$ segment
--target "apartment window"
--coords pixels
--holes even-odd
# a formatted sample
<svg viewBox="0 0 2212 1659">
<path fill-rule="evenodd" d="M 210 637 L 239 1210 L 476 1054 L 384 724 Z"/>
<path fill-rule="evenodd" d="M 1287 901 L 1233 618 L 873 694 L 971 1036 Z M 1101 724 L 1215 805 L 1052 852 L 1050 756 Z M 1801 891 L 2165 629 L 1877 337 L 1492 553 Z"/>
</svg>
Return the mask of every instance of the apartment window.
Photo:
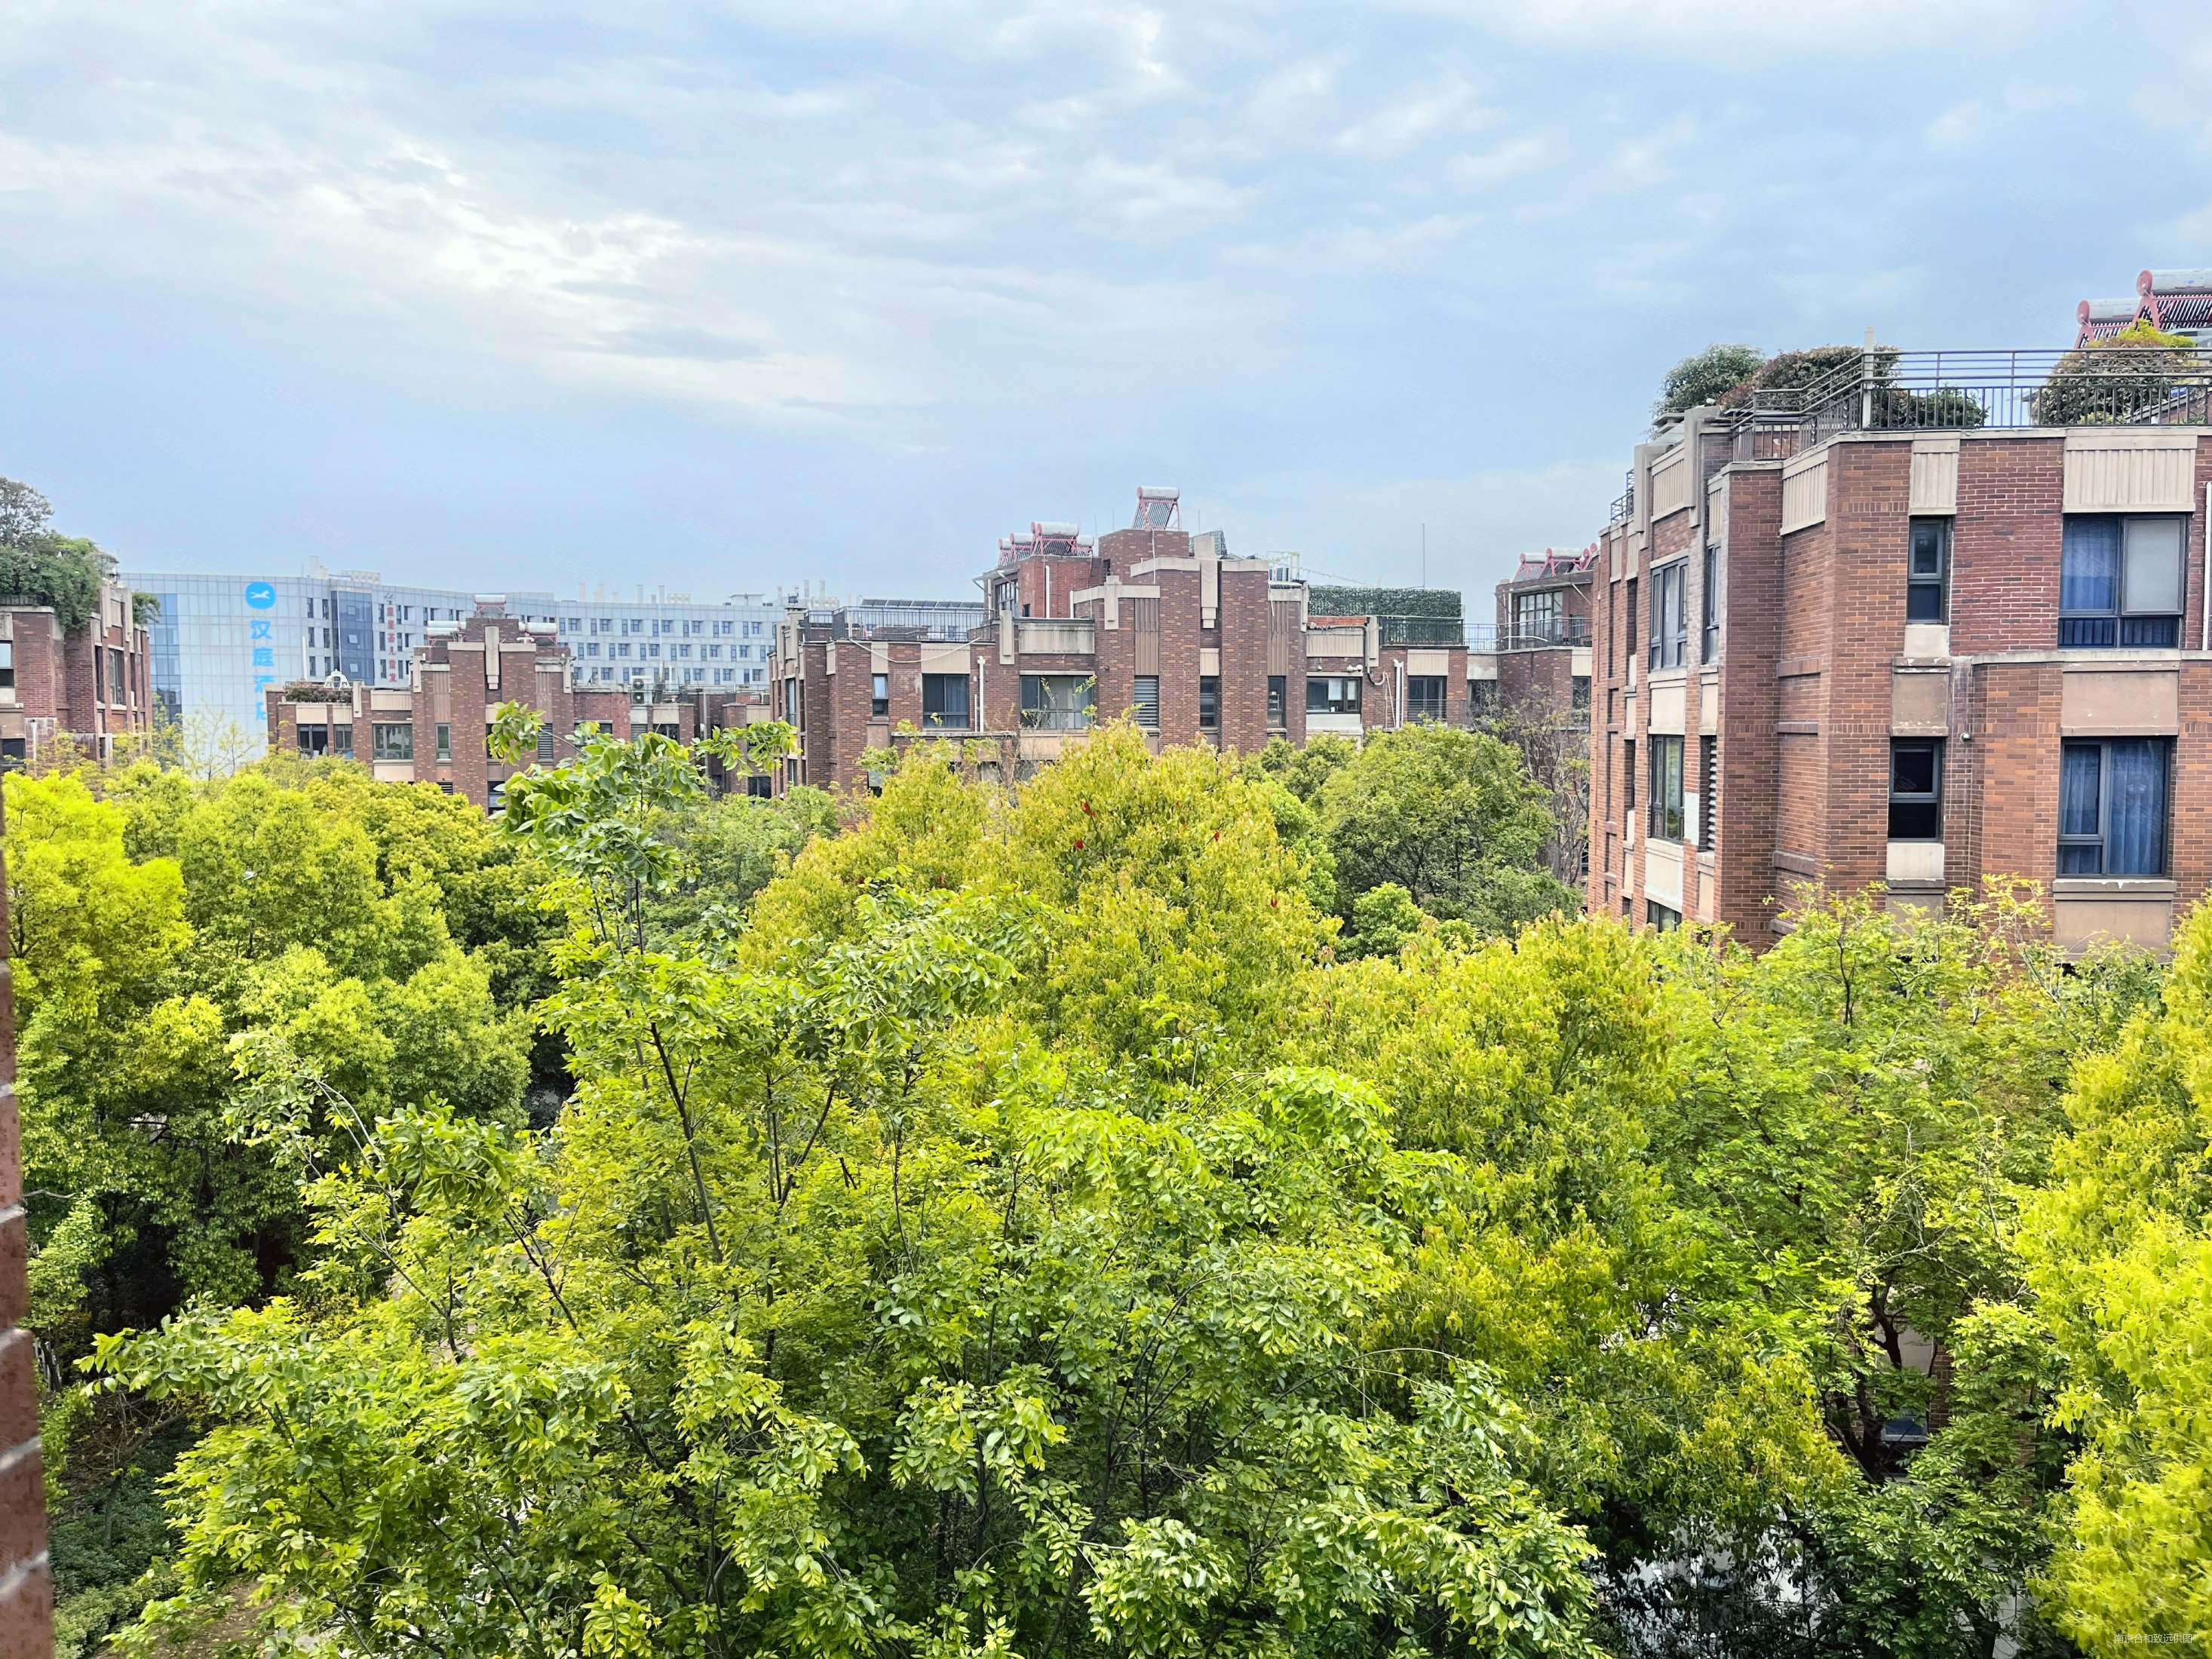
<svg viewBox="0 0 2212 1659">
<path fill-rule="evenodd" d="M 2163 738 L 2069 742 L 2063 744 L 2057 872 L 2062 876 L 2161 876 L 2166 874 L 2171 743 Z"/>
<path fill-rule="evenodd" d="M 1557 641 L 1563 635 L 1564 594 L 1557 589 L 1515 595 L 1514 632 L 1523 640 L 1543 642 Z"/>
<path fill-rule="evenodd" d="M 1412 720 L 1441 723 L 1446 719 L 1448 679 L 1443 676 L 1410 676 L 1407 682 L 1408 716 Z"/>
<path fill-rule="evenodd" d="M 1651 735 L 1648 742 L 1650 787 L 1648 805 L 1648 830 L 1653 839 L 1676 842 L 1682 840 L 1684 820 L 1683 778 L 1683 739 L 1680 736 Z"/>
<path fill-rule="evenodd" d="M 1634 738 L 1624 739 L 1623 806 L 1632 813 L 1637 806 L 1637 745 Z"/>
<path fill-rule="evenodd" d="M 1953 521 L 1947 518 L 1922 518 L 1911 520 L 1906 619 L 1910 623 L 1941 623 L 1948 621 L 1948 590 Z"/>
<path fill-rule="evenodd" d="M 1270 675 L 1267 682 L 1267 719 L 1269 728 L 1279 730 L 1285 728 L 1287 724 L 1287 676 Z"/>
<path fill-rule="evenodd" d="M 1575 676 L 1571 678 L 1571 706 L 1573 712 L 1578 714 L 1586 714 L 1590 711 L 1592 702 L 1591 678 L 1588 676 Z"/>
<path fill-rule="evenodd" d="M 1158 728 L 1159 722 L 1159 680 L 1158 675 L 1137 675 L 1133 680 L 1133 716 L 1137 724 L 1150 728 Z"/>
<path fill-rule="evenodd" d="M 1709 664 L 1717 661 L 1719 653 L 1721 605 L 1720 600 L 1721 560 L 1717 547 L 1708 546 L 1704 550 L 1701 589 L 1701 661 Z"/>
<path fill-rule="evenodd" d="M 1697 845 L 1709 850 L 1712 848 L 1717 813 L 1717 745 L 1716 735 L 1704 735 L 1699 739 L 1699 783 Z"/>
<path fill-rule="evenodd" d="M 887 674 L 877 673 L 871 676 L 871 714 L 873 718 L 887 717 L 890 712 L 889 678 Z"/>
<path fill-rule="evenodd" d="M 12 639 L 0 640 L 0 689 L 13 689 L 15 684 Z"/>
<path fill-rule="evenodd" d="M 127 657 L 122 650 L 111 648 L 108 653 L 110 690 L 109 702 L 112 705 L 123 705 L 128 702 L 127 672 Z"/>
<path fill-rule="evenodd" d="M 969 726 L 969 684 L 966 675 L 945 674 L 925 674 L 921 678 L 924 726 L 963 731 Z"/>
<path fill-rule="evenodd" d="M 1316 677 L 1307 679 L 1307 714 L 1358 714 L 1361 707 L 1362 680 L 1357 677 Z"/>
<path fill-rule="evenodd" d="M 1651 632 L 1649 646 L 1649 663 L 1653 671 L 1682 666 L 1686 633 L 1683 586 L 1686 561 L 1676 562 L 1652 570 L 1650 582 Z"/>
<path fill-rule="evenodd" d="M 1679 910 L 1655 901 L 1646 901 L 1646 924 L 1660 933 L 1671 932 L 1680 928 L 1682 918 Z"/>
<path fill-rule="evenodd" d="M 538 763 L 550 765 L 556 760 L 555 733 L 549 726 L 541 727 L 537 739 L 536 758 Z"/>
<path fill-rule="evenodd" d="M 1639 630 L 1638 580 L 1631 576 L 1625 584 L 1625 615 L 1622 635 L 1624 650 L 1623 661 L 1624 673 L 1629 672 L 1637 659 L 1640 639 Z"/>
<path fill-rule="evenodd" d="M 413 757 L 413 727 L 410 723 L 372 723 L 372 758 L 377 762 L 410 762 Z"/>
<path fill-rule="evenodd" d="M 2058 642 L 2062 647 L 2172 647 L 2179 644 L 2183 596 L 2184 520 L 2171 517 L 2131 518 L 2074 516 L 2064 520 Z"/>
<path fill-rule="evenodd" d="M 1025 727 L 1045 730 L 1085 730 L 1092 724 L 1092 680 L 1081 675 L 1024 675 L 1021 677 L 1022 720 Z"/>
<path fill-rule="evenodd" d="M 441 762 L 450 761 L 452 755 L 450 724 L 439 723 L 434 726 L 434 733 L 435 759 Z"/>
<path fill-rule="evenodd" d="M 349 724 L 331 726 L 331 752 L 336 756 L 349 757 L 353 755 L 353 726 Z"/>
<path fill-rule="evenodd" d="M 320 725 L 312 726 L 302 725 L 295 728 L 298 750 L 302 756 L 321 756 L 330 752 L 329 729 Z"/>
<path fill-rule="evenodd" d="M 1479 721 L 1490 719 L 1497 714 L 1499 705 L 1498 682 L 1494 679 L 1472 679 L 1469 684 L 1471 719 Z"/>
<path fill-rule="evenodd" d="M 1201 730 L 1218 730 L 1220 724 L 1220 681 L 1218 676 L 1201 676 L 1199 684 L 1199 726 Z"/>
<path fill-rule="evenodd" d="M 1941 793 L 1942 747 L 1940 740 L 1893 740 L 1891 746 L 1891 769 L 1887 835 L 1892 841 L 1939 841 L 1942 838 Z"/>
</svg>

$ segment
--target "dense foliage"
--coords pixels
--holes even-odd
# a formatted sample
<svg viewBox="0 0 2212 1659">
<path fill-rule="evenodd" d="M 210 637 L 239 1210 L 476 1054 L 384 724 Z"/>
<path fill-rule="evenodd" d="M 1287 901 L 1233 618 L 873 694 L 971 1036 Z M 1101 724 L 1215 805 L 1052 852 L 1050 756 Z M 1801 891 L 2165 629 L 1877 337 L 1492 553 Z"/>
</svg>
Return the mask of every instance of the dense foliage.
<svg viewBox="0 0 2212 1659">
<path fill-rule="evenodd" d="M 0 477 L 0 603 L 53 608 L 65 629 L 82 626 L 97 610 L 100 586 L 106 564 L 106 555 L 90 540 L 62 535 L 52 528 L 51 504 L 38 491 L 18 481 Z"/>
<path fill-rule="evenodd" d="M 170 996 L 233 956 L 244 988 L 210 1000 L 211 1167 L 284 1204 L 283 1262 L 254 1280 L 191 1204 L 48 1207 L 40 1224 L 41 1307 L 67 1309 L 112 1272 L 112 1212 L 159 1242 L 176 1289 L 128 1321 L 78 1313 L 100 1393 L 68 1396 L 119 1474 L 101 1498 L 157 1598 L 129 1643 L 148 1650 L 246 1605 L 270 1643 L 368 1654 L 1248 1655 L 2116 1655 L 2205 1629 L 2212 1190 L 2205 1182 L 2212 920 L 2192 919 L 2170 975 L 2141 957 L 2061 961 L 2034 892 L 1999 884 L 1933 917 L 1857 895 L 1808 905 L 1769 951 L 1547 913 L 1542 799 L 1495 740 L 1431 731 L 1230 761 L 1110 726 L 1016 791 L 975 779 L 951 745 L 910 749 L 872 801 L 710 799 L 696 759 L 661 737 L 589 739 L 572 763 L 516 780 L 501 825 L 410 831 L 447 809 L 341 767 L 269 770 L 218 789 L 153 771 L 21 787 L 58 828 L 9 839 L 34 915 L 55 914 L 43 848 L 64 846 L 101 900 L 73 937 Z M 483 988 L 385 1052 L 361 1034 L 435 963 Z M 322 917 L 314 979 L 295 938 L 292 866 L 352 868 L 360 898 Z M 52 1085 L 26 1108 L 131 1146 L 143 1101 L 78 1105 Z M 524 1107 L 525 1042 L 551 1045 L 558 1110 Z M 93 1192 L 170 1190 L 137 1165 Z M 147 1498 L 164 1468 L 174 1530 L 151 1524 Z"/>
</svg>

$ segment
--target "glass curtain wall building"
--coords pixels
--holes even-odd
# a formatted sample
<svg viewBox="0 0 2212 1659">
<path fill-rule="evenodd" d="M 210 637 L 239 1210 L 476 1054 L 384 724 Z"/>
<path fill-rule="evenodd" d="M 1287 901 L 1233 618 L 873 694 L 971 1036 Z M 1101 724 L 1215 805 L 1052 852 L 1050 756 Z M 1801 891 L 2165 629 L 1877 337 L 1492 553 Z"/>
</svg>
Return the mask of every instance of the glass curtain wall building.
<svg viewBox="0 0 2212 1659">
<path fill-rule="evenodd" d="M 230 722 L 252 738 L 266 732 L 265 691 L 272 686 L 341 674 L 353 683 L 398 687 L 408 684 L 412 655 L 430 622 L 463 620 L 475 611 L 472 592 L 386 584 L 374 572 L 343 572 L 267 577 L 127 571 L 120 579 L 161 602 L 150 628 L 155 708 L 171 720 Z M 720 604 L 696 604 L 682 594 L 657 592 L 630 600 L 556 598 L 550 592 L 507 592 L 507 613 L 524 621 L 553 621 L 584 683 L 718 689 L 766 688 L 781 597 L 742 593 Z"/>
</svg>

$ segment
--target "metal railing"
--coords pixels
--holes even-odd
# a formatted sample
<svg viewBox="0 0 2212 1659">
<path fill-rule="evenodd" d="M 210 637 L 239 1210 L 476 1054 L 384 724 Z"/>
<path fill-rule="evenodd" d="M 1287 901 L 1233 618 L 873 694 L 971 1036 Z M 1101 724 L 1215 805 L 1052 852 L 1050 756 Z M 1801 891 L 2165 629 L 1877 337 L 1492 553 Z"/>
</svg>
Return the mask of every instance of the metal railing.
<svg viewBox="0 0 2212 1659">
<path fill-rule="evenodd" d="M 1540 627 L 1500 627 L 1493 623 L 1471 623 L 1466 625 L 1466 642 L 1469 649 L 1489 652 L 1587 646 L 1590 643 L 1589 620 L 1585 617 L 1566 617 Z"/>
<path fill-rule="evenodd" d="M 1845 431 L 1954 431 L 2085 426 L 2212 426 L 2212 365 L 2185 349 L 2157 346 L 2108 346 L 2086 350 L 1904 351 L 1876 348 L 1802 387 L 1754 389 L 1743 406 L 1724 411 L 1737 460 L 1780 460 Z"/>
<path fill-rule="evenodd" d="M 1377 617 L 1381 645 L 1431 647 L 1457 645 L 1462 639 L 1463 622 L 1457 616 L 1385 615 Z"/>
</svg>

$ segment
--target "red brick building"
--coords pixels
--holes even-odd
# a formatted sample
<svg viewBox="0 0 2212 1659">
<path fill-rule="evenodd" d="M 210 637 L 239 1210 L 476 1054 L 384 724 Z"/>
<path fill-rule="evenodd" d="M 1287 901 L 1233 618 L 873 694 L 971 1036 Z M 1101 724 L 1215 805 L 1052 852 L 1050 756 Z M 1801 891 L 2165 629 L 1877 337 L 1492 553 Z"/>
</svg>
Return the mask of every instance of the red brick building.
<svg viewBox="0 0 2212 1659">
<path fill-rule="evenodd" d="M 1494 623 L 1470 628 L 1470 690 L 1477 715 L 1516 711 L 1522 723 L 1547 715 L 1586 726 L 1591 679 L 1590 592 L 1600 550 L 1596 543 L 1577 553 L 1547 549 L 1540 556 L 1523 556 L 1514 575 L 1496 586 Z"/>
<path fill-rule="evenodd" d="M 1944 890 L 2004 874 L 2043 883 L 2058 940 L 2070 948 L 2112 939 L 2163 947 L 2176 916 L 2212 883 L 2212 647 L 2205 604 L 2205 511 L 2212 475 L 2212 397 L 2200 373 L 2086 366 L 2053 353 L 1966 356 L 1881 352 L 1826 384 L 1742 408 L 1698 410 L 1638 447 L 1630 485 L 1601 542 L 1594 621 L 1592 908 L 1657 925 L 1715 921 L 1754 945 L 1787 927 L 1779 908 L 1799 889 L 1886 886 L 1892 902 L 1942 903 Z"/>
<path fill-rule="evenodd" d="M 931 734 L 958 734 L 978 747 L 979 763 L 1023 777 L 1100 720 L 1128 716 L 1163 746 L 1206 742 L 1230 753 L 1252 753 L 1278 736 L 1298 744 L 1322 731 L 1355 736 L 1422 718 L 1464 724 L 1468 717 L 1468 653 L 1461 623 L 1378 614 L 1313 616 L 1308 586 L 1267 560 L 1231 558 L 1220 532 L 1193 536 L 1181 526 L 1177 491 L 1140 489 L 1132 525 L 1091 540 L 1070 524 L 1042 522 L 1001 540 L 997 563 L 981 578 L 982 605 L 884 603 L 792 612 L 778 630 L 777 713 L 799 728 L 801 751 L 781 781 L 842 788 L 868 781 L 867 757 Z"/>
<path fill-rule="evenodd" d="M 428 623 L 424 644 L 416 648 L 409 688 L 380 688 L 343 681 L 296 683 L 267 693 L 271 748 L 310 757 L 343 757 L 368 764 L 381 781 L 434 782 L 489 810 L 514 769 L 491 757 L 485 743 L 499 705 L 517 702 L 538 711 L 544 722 L 535 761 L 550 764 L 572 757 L 575 728 L 588 721 L 625 738 L 641 730 L 653 729 L 688 744 L 703 732 L 766 715 L 765 707 L 743 693 L 689 688 L 636 695 L 626 685 L 588 686 L 578 683 L 569 648 L 559 641 L 555 623 L 511 618 L 501 595 L 477 595 L 474 614 L 461 621 Z"/>
<path fill-rule="evenodd" d="M 64 738 L 88 757 L 111 758 L 117 737 L 145 734 L 151 729 L 150 635 L 135 617 L 132 590 L 120 582 L 100 582 L 95 611 L 83 625 L 67 629 L 51 606 L 0 606 L 0 759 L 11 765 L 27 763 Z"/>
</svg>

